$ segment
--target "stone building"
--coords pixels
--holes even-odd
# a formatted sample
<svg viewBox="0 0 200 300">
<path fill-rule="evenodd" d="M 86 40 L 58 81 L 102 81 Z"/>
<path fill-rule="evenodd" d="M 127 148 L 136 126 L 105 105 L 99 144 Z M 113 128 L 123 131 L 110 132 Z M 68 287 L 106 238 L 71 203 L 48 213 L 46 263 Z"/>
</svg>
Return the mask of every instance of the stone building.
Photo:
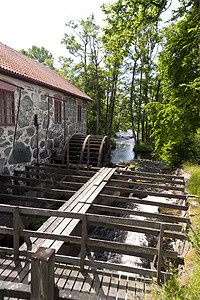
<svg viewBox="0 0 200 300">
<path fill-rule="evenodd" d="M 20 168 L 26 164 L 33 163 L 37 161 L 48 161 L 53 154 L 59 154 L 63 153 L 67 139 L 76 133 L 86 133 L 87 125 L 87 101 L 94 101 L 88 96 L 49 68 L 14 50 L 0 42 L 0 174 L 8 174 L 16 167 Z"/>
</svg>

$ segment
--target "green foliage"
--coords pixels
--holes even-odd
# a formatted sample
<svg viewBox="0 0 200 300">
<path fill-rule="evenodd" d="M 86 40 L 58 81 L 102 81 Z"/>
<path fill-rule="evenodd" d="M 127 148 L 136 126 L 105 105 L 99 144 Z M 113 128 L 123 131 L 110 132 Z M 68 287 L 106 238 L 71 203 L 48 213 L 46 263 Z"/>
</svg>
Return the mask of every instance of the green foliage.
<svg viewBox="0 0 200 300">
<path fill-rule="evenodd" d="M 33 59 L 51 68 L 55 68 L 53 66 L 54 62 L 53 55 L 47 50 L 43 47 L 38 47 L 33 45 L 31 49 L 30 47 L 27 52 L 23 49 L 20 51 L 18 51 Z"/>
<path fill-rule="evenodd" d="M 145 152 L 151 152 L 152 150 L 152 145 L 149 145 L 144 143 L 140 143 L 140 145 L 135 145 L 133 149 L 135 152 L 142 152 L 140 153 Z"/>
<path fill-rule="evenodd" d="M 161 103 L 155 102 L 148 104 L 146 108 L 151 119 L 151 123 L 153 130 L 153 136 L 155 144 L 155 151 L 160 158 L 166 161 L 173 167 L 177 167 L 183 162 L 188 160 L 193 161 L 199 151 L 195 141 L 195 135 L 200 124 L 199 112 L 200 100 L 199 94 L 200 82 L 198 72 L 199 66 L 198 37 L 196 13 L 195 5 L 190 4 L 184 12 L 184 18 L 175 24 L 172 24 L 164 30 L 163 34 L 165 39 L 163 51 L 160 55 L 158 66 L 159 74 L 162 84 L 162 91 L 164 98 Z"/>
</svg>

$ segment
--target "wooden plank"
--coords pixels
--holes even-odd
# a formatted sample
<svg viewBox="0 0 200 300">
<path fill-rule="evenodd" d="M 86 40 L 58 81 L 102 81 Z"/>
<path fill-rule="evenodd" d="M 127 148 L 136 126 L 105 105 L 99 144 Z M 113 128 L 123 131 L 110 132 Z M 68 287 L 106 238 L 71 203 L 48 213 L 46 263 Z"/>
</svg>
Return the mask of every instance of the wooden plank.
<svg viewBox="0 0 200 300">
<path fill-rule="evenodd" d="M 187 199 L 186 195 L 181 195 L 170 193 L 165 193 L 155 192 L 151 191 L 141 190 L 126 188 L 111 186 L 106 186 L 105 189 L 106 192 L 124 192 L 131 194 L 131 193 L 148 196 L 148 195 L 153 196 L 168 198 L 177 199 L 182 199 L 186 200 Z"/>
<path fill-rule="evenodd" d="M 17 283 L 6 282 L 0 281 L 0 293 L 7 297 L 14 297 L 18 299 L 21 298 L 26 299 L 30 299 L 30 286 L 28 285 Z"/>
<path fill-rule="evenodd" d="M 146 188 L 159 189 L 161 190 L 180 191 L 184 192 L 185 191 L 184 187 L 171 186 L 163 185 L 148 183 L 139 182 L 131 181 L 118 180 L 114 179 L 110 179 L 109 184 L 109 185 L 114 186 L 126 187 L 128 185 L 130 187 L 135 186 L 144 187 L 146 190 Z"/>
<path fill-rule="evenodd" d="M 100 299 L 103 298 L 101 299 L 106 299 L 107 297 L 110 285 L 110 277 L 112 276 L 107 273 L 104 273 L 102 277 L 101 286 L 99 291 L 99 295 L 98 295 Z"/>
<path fill-rule="evenodd" d="M 95 215 L 87 213 L 87 219 L 89 222 L 93 222 L 96 224 L 98 224 L 98 222 L 103 223 L 107 223 L 127 225 L 139 227 L 147 227 L 155 229 L 160 229 L 160 222 L 143 220 L 135 219 L 131 218 L 106 216 L 104 215 Z M 164 226 L 165 226 L 165 230 L 178 231 L 179 233 L 182 229 L 182 226 L 177 224 L 169 223 L 165 223 Z"/>
<path fill-rule="evenodd" d="M 183 180 L 169 179 L 164 179 L 160 177 L 152 178 L 154 177 L 148 177 L 137 175 L 131 175 L 133 174 L 128 175 L 122 174 L 118 174 L 116 171 L 112 179 L 128 180 L 131 179 L 137 181 L 137 180 L 141 180 L 143 182 L 147 181 L 148 182 L 166 183 L 173 185 L 181 185 L 185 186 L 185 182 Z"/>
<path fill-rule="evenodd" d="M 63 288 L 66 284 L 70 276 L 70 274 L 72 271 L 72 267 L 67 265 L 65 265 L 65 267 L 63 271 L 62 275 L 57 282 L 58 287 L 61 289 L 63 289 Z"/>
<path fill-rule="evenodd" d="M 93 171 L 89 170 L 82 170 L 70 169 L 66 170 L 65 168 L 57 168 L 59 167 L 54 168 L 53 166 L 51 167 L 45 167 L 29 166 L 25 166 L 25 167 L 27 171 L 32 170 L 43 172 L 44 174 L 50 172 L 56 175 L 56 174 L 61 175 L 61 174 L 66 175 L 75 175 L 82 176 L 91 177 L 95 175 L 97 170 Z"/>
<path fill-rule="evenodd" d="M 118 287 L 119 283 L 119 279 L 118 277 L 116 278 L 112 273 L 110 283 L 110 287 L 108 293 L 108 298 L 112 297 L 116 299 L 117 295 Z"/>
<path fill-rule="evenodd" d="M 160 284 L 161 276 L 161 272 L 160 274 L 161 270 L 162 259 L 163 253 L 163 241 L 164 231 L 164 227 L 162 223 L 160 226 L 160 233 L 158 243 L 158 255 L 157 270 L 157 283 Z"/>
<path fill-rule="evenodd" d="M 128 280 L 127 276 L 122 276 L 120 273 L 119 276 L 119 282 L 117 294 L 117 300 L 122 300 L 126 299 L 127 282 Z"/>
<path fill-rule="evenodd" d="M 90 290 L 94 279 L 94 274 L 90 269 L 86 269 L 85 281 L 84 282 L 81 289 L 81 293 L 86 293 L 90 294 Z"/>
<path fill-rule="evenodd" d="M 93 177 L 89 179 L 89 181 L 78 190 L 67 202 L 68 203 L 64 203 L 58 210 L 59 211 L 71 210 L 75 205 L 76 207 L 76 203 L 75 201 L 78 196 L 82 193 L 85 193 L 87 189 L 88 185 L 89 187 L 90 185 L 97 176 L 98 178 L 99 172 L 101 175 L 102 169 L 93 176 Z M 60 224 L 63 219 L 63 218 L 50 217 L 40 228 L 40 231 L 43 231 L 52 232 L 52 231 L 56 226 L 56 225 Z M 42 244 L 43 240 L 38 240 L 36 243 L 36 240 L 32 240 L 34 243 L 33 249 L 36 249 Z M 21 250 L 22 250 L 26 248 L 24 244 L 21 248 Z"/>
<path fill-rule="evenodd" d="M 103 276 L 104 275 L 96 270 L 94 274 L 94 277 L 90 292 L 90 296 L 92 294 L 98 295 L 99 293 L 99 291 L 100 289 Z"/>
<path fill-rule="evenodd" d="M 125 214 L 130 215 L 134 215 L 149 218 L 153 218 L 166 221 L 173 222 L 178 222 L 187 223 L 189 222 L 189 218 L 172 215 L 157 213 L 153 213 L 131 209 L 120 208 L 111 206 L 100 205 L 96 204 L 92 204 L 92 206 L 90 207 L 94 208 L 95 211 L 104 211 L 114 213 Z"/>
<path fill-rule="evenodd" d="M 41 172 L 33 172 L 29 171 L 15 170 L 15 176 L 23 175 L 30 176 L 34 176 L 43 178 L 53 178 L 55 177 L 56 179 L 61 178 L 62 181 L 67 181 L 67 179 L 69 179 L 73 181 L 80 182 L 84 183 L 88 181 L 88 176 L 82 176 L 69 174 L 61 173 L 49 173 L 41 171 L 41 168 L 36 168 Z M 90 178 L 92 175 L 93 174 L 90 174 Z M 92 173 L 94 173 L 93 171 Z"/>
<path fill-rule="evenodd" d="M 117 172 L 118 171 L 120 173 L 128 174 L 129 175 L 133 174 L 135 175 L 139 174 L 141 176 L 148 176 L 162 178 L 163 176 L 163 178 L 180 179 L 184 180 L 184 176 L 174 175 L 158 173 L 147 172 L 137 171 L 123 170 L 122 168 L 118 168 Z"/>
<path fill-rule="evenodd" d="M 38 203 L 39 201 L 44 202 L 48 202 L 57 203 L 61 204 L 66 202 L 68 200 L 57 199 L 51 198 L 37 197 L 33 197 L 26 195 L 20 195 L 4 194 L 0 194 L 0 197 L 1 201 L 5 200 L 7 204 L 8 199 L 9 200 L 20 201 L 32 201 Z"/>
<path fill-rule="evenodd" d="M 155 255 L 157 255 L 158 251 L 157 249 L 152 247 L 138 246 L 129 244 L 125 244 L 117 242 L 102 240 L 88 238 L 87 245 L 92 249 L 100 249 L 116 253 L 130 255 L 130 256 L 145 257 L 152 257 Z M 176 258 L 178 257 L 178 253 L 174 251 L 168 250 L 163 250 L 163 256 L 170 258 Z"/>
<path fill-rule="evenodd" d="M 40 192 L 44 194 L 44 193 L 48 193 L 48 197 L 52 196 L 54 198 L 57 194 L 57 197 L 62 196 L 67 196 L 65 197 L 71 196 L 77 191 L 75 190 L 58 189 L 52 188 L 45 188 L 41 186 L 24 186 L 20 185 L 5 184 L 5 187 L 12 188 L 10 189 L 16 190 L 14 189 L 21 191 L 36 191 Z"/>
<path fill-rule="evenodd" d="M 53 187 L 57 187 L 61 188 L 62 186 L 64 189 L 66 185 L 69 189 L 73 188 L 77 189 L 81 187 L 83 183 L 78 182 L 74 182 L 68 181 L 70 182 L 64 181 L 55 181 L 45 179 L 41 179 L 26 177 L 14 176 L 4 175 L 0 175 L 0 177 L 11 179 L 17 181 L 21 181 L 29 183 L 34 183 L 39 185 L 42 184 L 47 184 L 55 186 Z"/>
<path fill-rule="evenodd" d="M 188 210 L 188 206 L 175 204 L 154 201 L 142 199 L 137 198 L 133 197 L 126 197 L 118 196 L 108 195 L 104 193 L 100 193 L 98 197 L 98 200 L 102 201 L 104 200 L 107 202 L 114 202 L 112 201 L 121 202 L 126 202 L 126 203 L 130 202 L 138 204 L 149 205 L 162 207 L 171 208 L 171 209 L 187 211 Z M 166 197 L 167 199 L 167 195 L 166 193 Z"/>
</svg>

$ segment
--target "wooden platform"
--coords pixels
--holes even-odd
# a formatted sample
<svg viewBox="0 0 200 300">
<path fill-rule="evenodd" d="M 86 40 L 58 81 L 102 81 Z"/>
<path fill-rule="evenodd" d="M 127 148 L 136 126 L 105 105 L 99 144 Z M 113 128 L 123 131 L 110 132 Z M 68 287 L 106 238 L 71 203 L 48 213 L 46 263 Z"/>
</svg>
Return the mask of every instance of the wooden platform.
<svg viewBox="0 0 200 300">
<path fill-rule="evenodd" d="M 0 226 L 0 235 L 13 235 L 13 247 L 0 247 L 0 295 L 4 288 L 4 295 L 13 297 L 13 293 L 18 291 L 20 296 L 27 291 L 26 297 L 30 296 L 31 269 L 30 258 L 40 247 L 55 249 L 55 282 L 58 286 L 61 299 L 122 299 L 143 299 L 147 299 L 153 276 L 159 282 L 170 274 L 162 270 L 162 257 L 173 260 L 182 260 L 177 251 L 163 249 L 163 238 L 182 241 L 186 239 L 183 230 L 187 225 L 187 195 L 185 194 L 183 177 L 179 176 L 132 171 L 115 168 L 92 168 L 91 170 L 74 168 L 70 169 L 64 165 L 46 164 L 40 164 L 36 166 L 27 166 L 25 171 L 17 170 L 13 176 L 0 175 L 4 188 L 4 193 L 0 195 L 0 212 L 12 217 L 10 225 Z M 121 241 L 93 238 L 87 234 L 90 226 L 130 232 L 142 233 L 155 237 L 156 245 L 152 246 L 134 245 Z M 90 252 L 99 250 L 149 259 L 152 267 L 147 268 L 95 260 L 90 257 Z M 34 217 L 44 217 L 48 220 L 36 231 L 31 230 L 21 221 Z M 175 215 L 156 212 L 142 211 L 135 209 L 137 205 L 161 207 L 176 211 Z M 75 256 L 71 257 L 59 252 L 63 246 L 69 245 L 80 249 L 80 257 Z M 46 204 L 60 206 L 57 210 L 46 208 Z M 81 229 L 79 234 L 74 235 L 74 231 L 79 223 Z M 20 247 L 19 238 L 23 238 L 25 242 Z M 146 197 L 151 195 L 151 201 Z"/>
<path fill-rule="evenodd" d="M 152 280 L 147 278 L 147 279 L 132 276 L 129 274 L 124 275 L 114 272 L 99 270 L 92 268 L 86 268 L 82 273 L 79 267 L 65 264 L 55 264 L 55 283 L 58 287 L 60 291 L 60 296 L 66 299 L 103 299 L 112 300 L 116 299 L 121 300 L 144 299 L 148 299 L 148 294 L 150 293 Z M 8 289 L 11 288 L 15 290 L 15 294 L 16 296 L 16 289 L 22 297 L 24 291 L 30 292 L 30 287 L 31 273 L 30 275 L 31 266 L 30 261 L 23 259 L 15 262 L 10 259 L 0 259 L 0 289 L 2 281 L 6 284 L 8 283 Z M 8 290 L 7 295 L 13 296 L 12 290 L 10 289 L 10 295 Z M 13 297 L 5 299 L 18 299 Z"/>
</svg>

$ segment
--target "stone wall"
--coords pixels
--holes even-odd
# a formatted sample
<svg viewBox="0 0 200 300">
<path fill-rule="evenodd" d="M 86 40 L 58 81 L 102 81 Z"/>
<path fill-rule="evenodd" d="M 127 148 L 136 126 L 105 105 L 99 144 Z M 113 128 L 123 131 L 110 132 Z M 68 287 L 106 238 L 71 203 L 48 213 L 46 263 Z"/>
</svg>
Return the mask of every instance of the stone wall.
<svg viewBox="0 0 200 300">
<path fill-rule="evenodd" d="M 37 156 L 37 135 L 38 137 L 39 161 L 42 162 L 48 161 L 53 154 L 62 154 L 64 150 L 67 139 L 76 133 L 86 133 L 87 121 L 87 103 L 86 101 L 67 96 L 61 93 L 19 80 L 0 75 L 0 78 L 18 86 L 15 89 L 15 125 L 4 126 L 0 125 L 0 174 L 9 174 L 16 168 L 23 168 L 25 164 L 28 164 L 36 162 Z M 54 117 L 54 98 L 55 94 L 61 96 L 63 100 L 62 105 L 62 124 L 55 124 Z M 81 122 L 77 123 L 77 101 L 82 102 L 82 117 Z M 35 126 L 34 125 L 34 116 L 37 115 L 39 127 L 38 128 L 38 134 Z M 21 101 L 19 101 L 20 97 L 20 87 L 22 87 L 21 94 Z M 3 85 L 0 80 L 0 89 Z"/>
</svg>

